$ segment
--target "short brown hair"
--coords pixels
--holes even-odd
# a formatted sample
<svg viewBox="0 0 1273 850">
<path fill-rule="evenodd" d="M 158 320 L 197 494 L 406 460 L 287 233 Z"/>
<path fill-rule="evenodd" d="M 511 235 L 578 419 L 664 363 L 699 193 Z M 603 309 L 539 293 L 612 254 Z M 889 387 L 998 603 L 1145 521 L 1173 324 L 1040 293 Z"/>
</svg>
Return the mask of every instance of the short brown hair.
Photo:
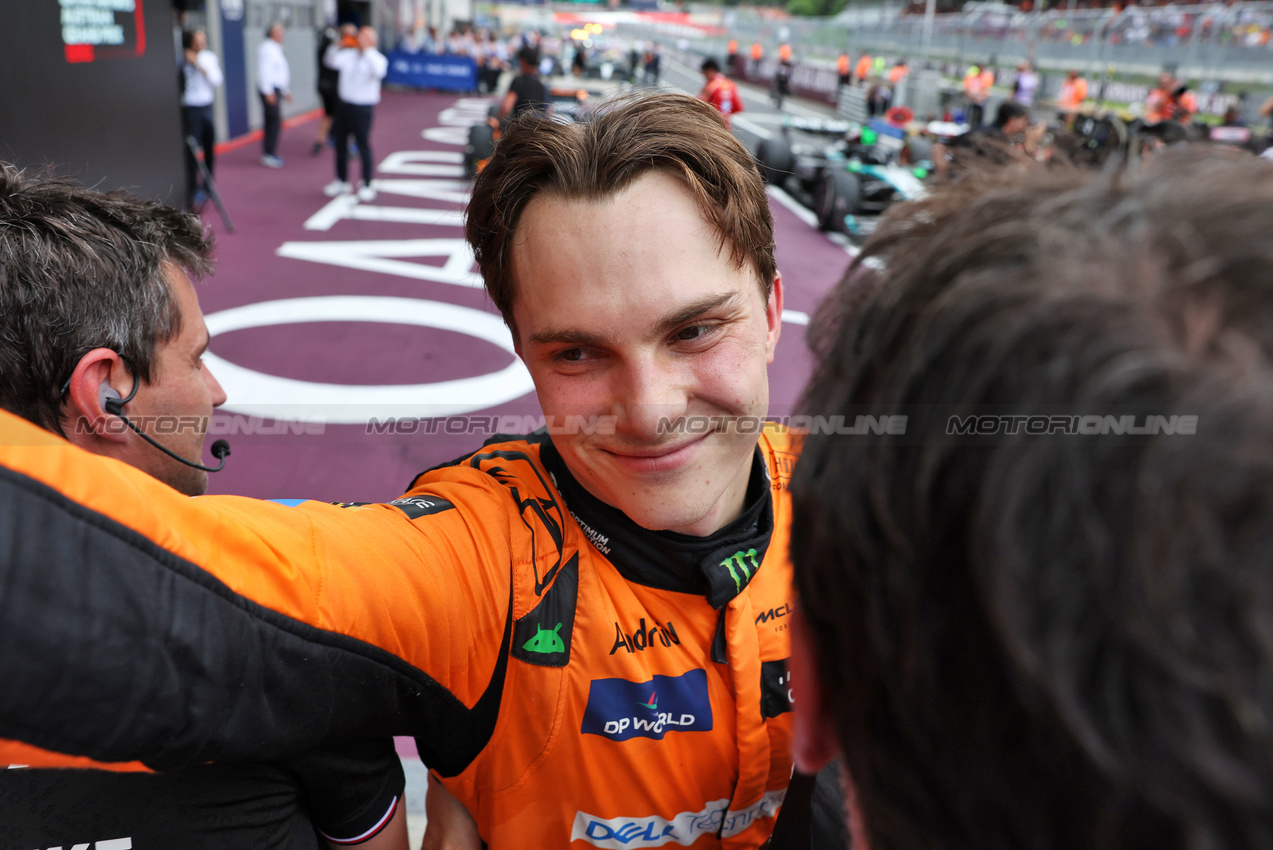
<svg viewBox="0 0 1273 850">
<path fill-rule="evenodd" d="M 467 213 L 465 236 L 473 249 L 489 295 L 511 330 L 517 282 L 513 279 L 512 249 L 517 222 L 531 200 L 543 193 L 570 199 L 600 199 L 620 191 L 651 171 L 662 170 L 680 177 L 693 195 L 704 219 L 714 227 L 737 266 L 753 265 L 767 299 L 776 272 L 772 218 L 762 180 L 748 150 L 731 135 L 719 113 L 709 105 L 683 94 L 660 93 L 629 95 L 603 105 L 591 120 L 572 124 L 530 113 L 511 122 L 488 163 L 476 179 Z"/>
<path fill-rule="evenodd" d="M 801 405 L 809 414 L 908 413 L 904 436 L 869 438 L 814 433 L 807 437 L 791 484 L 793 575 L 871 847 L 982 850 L 992 848 L 1230 849 L 1273 846 L 1273 689 L 1273 582 L 1269 544 L 1273 513 L 1273 164 L 1205 149 L 1165 152 L 1139 174 L 1002 169 L 994 186 L 969 179 L 910 208 L 894 207 L 837 293 L 838 311 L 821 314 L 814 338 L 821 362 Z M 951 420 L 976 413 L 1053 416 L 1194 415 L 1197 430 L 1187 436 L 1031 436 L 1024 428 L 971 439 L 952 436 Z"/>
</svg>

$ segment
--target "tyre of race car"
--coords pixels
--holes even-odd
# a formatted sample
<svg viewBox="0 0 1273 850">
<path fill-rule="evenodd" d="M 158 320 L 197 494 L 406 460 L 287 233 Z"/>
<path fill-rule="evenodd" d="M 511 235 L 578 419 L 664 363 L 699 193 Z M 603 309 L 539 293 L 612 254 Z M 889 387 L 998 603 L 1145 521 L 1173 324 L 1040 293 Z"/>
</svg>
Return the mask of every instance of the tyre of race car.
<svg viewBox="0 0 1273 850">
<path fill-rule="evenodd" d="M 476 175 L 479 163 L 491 156 L 494 146 L 494 135 L 493 130 L 488 124 L 482 123 L 470 126 L 468 142 L 465 149 L 463 163 L 466 177 L 471 178 Z"/>
<path fill-rule="evenodd" d="M 780 186 L 791 171 L 794 163 L 789 143 L 785 139 L 776 136 L 769 139 L 762 139 L 758 146 L 756 156 L 762 176 L 768 184 Z"/>
<path fill-rule="evenodd" d="M 819 229 L 826 231 L 844 232 L 844 216 L 855 214 L 860 210 L 861 186 L 857 176 L 841 169 L 827 169 L 820 175 L 815 192 L 815 208 Z"/>
<path fill-rule="evenodd" d="M 926 138 L 914 137 L 908 142 L 911 154 L 910 161 L 913 163 L 932 159 L 932 142 Z"/>
</svg>

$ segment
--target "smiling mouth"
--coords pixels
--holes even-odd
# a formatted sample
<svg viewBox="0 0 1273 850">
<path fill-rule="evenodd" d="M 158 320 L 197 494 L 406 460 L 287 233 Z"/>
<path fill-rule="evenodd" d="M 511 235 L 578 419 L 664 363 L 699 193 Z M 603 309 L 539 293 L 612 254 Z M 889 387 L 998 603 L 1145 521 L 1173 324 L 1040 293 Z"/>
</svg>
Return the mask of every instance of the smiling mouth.
<svg viewBox="0 0 1273 850">
<path fill-rule="evenodd" d="M 602 449 L 606 454 L 620 465 L 639 472 L 660 472 L 675 469 L 689 461 L 708 434 L 704 434 L 690 441 L 674 445 L 668 445 L 620 450 Z"/>
</svg>

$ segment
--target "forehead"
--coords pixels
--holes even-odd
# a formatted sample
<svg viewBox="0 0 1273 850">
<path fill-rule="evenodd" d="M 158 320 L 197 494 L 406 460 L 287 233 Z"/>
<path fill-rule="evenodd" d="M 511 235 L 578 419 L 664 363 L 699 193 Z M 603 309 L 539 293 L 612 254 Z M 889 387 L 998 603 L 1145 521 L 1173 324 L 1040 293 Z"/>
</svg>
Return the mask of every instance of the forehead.
<svg viewBox="0 0 1273 850">
<path fill-rule="evenodd" d="M 747 286 L 759 293 L 755 271 L 748 265 L 738 267 L 718 230 L 703 217 L 690 191 L 678 177 L 658 171 L 648 173 L 623 190 L 599 199 L 569 199 L 554 195 L 537 196 L 523 211 L 513 243 L 512 258 L 517 291 L 514 307 L 520 333 L 536 333 L 537 327 L 522 327 L 525 318 L 535 325 L 589 322 L 640 324 L 710 295 L 723 294 Z"/>
<path fill-rule="evenodd" d="M 184 337 L 205 335 L 205 323 L 195 287 L 185 271 L 173 263 L 168 262 L 164 263 L 164 272 L 172 298 L 181 318 L 181 325 L 179 336 Z"/>
</svg>

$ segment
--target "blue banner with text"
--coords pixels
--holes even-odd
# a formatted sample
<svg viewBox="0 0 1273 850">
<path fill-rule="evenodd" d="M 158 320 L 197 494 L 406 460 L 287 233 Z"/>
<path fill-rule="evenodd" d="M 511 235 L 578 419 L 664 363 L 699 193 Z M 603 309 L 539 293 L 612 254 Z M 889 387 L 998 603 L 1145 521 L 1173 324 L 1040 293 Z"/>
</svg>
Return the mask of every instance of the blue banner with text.
<svg viewBox="0 0 1273 850">
<path fill-rule="evenodd" d="M 414 87 L 455 91 L 475 91 L 477 87 L 477 66 L 475 60 L 465 56 L 410 53 L 403 51 L 395 51 L 389 54 L 389 68 L 385 83 Z"/>
</svg>

